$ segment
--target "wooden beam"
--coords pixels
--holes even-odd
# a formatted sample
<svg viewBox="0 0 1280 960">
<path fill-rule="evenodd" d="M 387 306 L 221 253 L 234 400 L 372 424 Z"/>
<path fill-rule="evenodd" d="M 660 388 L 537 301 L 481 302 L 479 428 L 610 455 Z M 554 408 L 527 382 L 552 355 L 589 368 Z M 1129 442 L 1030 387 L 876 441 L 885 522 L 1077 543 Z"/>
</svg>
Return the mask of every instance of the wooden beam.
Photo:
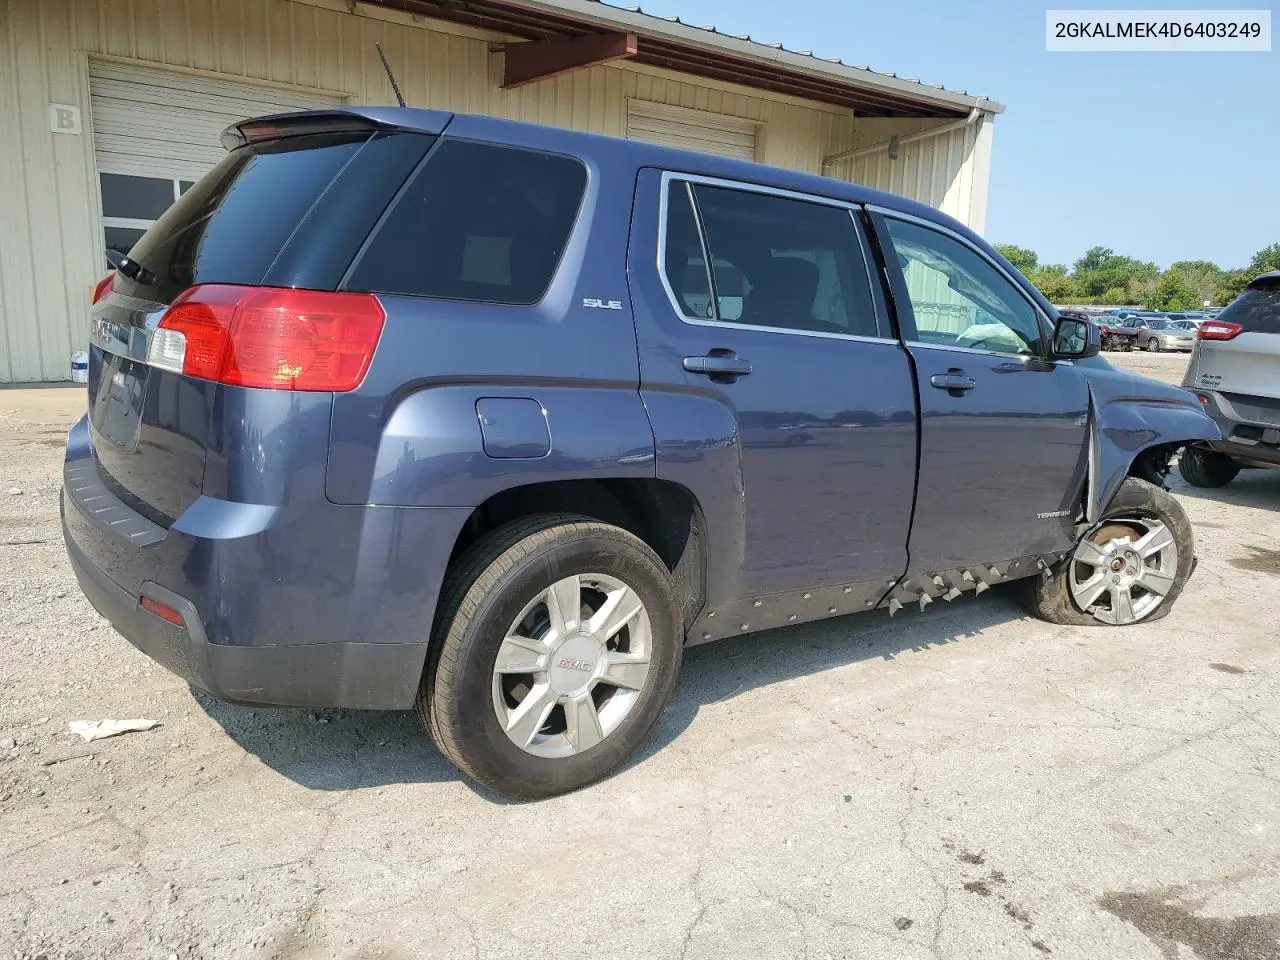
<svg viewBox="0 0 1280 960">
<path fill-rule="evenodd" d="M 503 88 L 507 89 L 603 63 L 634 56 L 638 50 L 637 36 L 633 33 L 609 33 L 550 40 L 508 44 L 505 48 L 504 81 Z"/>
</svg>

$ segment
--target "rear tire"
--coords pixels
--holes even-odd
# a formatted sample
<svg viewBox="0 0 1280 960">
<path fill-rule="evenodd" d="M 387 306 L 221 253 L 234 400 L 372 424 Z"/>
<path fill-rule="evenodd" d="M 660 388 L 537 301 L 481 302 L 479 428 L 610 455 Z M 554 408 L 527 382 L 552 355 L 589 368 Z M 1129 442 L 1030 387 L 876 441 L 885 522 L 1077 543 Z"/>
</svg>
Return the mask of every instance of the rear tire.
<svg viewBox="0 0 1280 960">
<path fill-rule="evenodd" d="M 1160 352 L 1160 344 L 1157 338 L 1152 337 L 1147 342 L 1146 348 L 1148 352 Z"/>
<path fill-rule="evenodd" d="M 631 756 L 657 723 L 674 686 L 682 655 L 683 630 L 670 573 L 648 546 L 623 529 L 576 515 L 550 514 L 520 519 L 490 532 L 467 550 L 448 576 L 432 641 L 432 655 L 418 695 L 417 712 L 443 754 L 464 774 L 500 794 L 519 799 L 545 798 L 574 790 L 607 776 Z M 640 612 L 622 620 L 620 608 L 609 647 L 593 648 L 590 630 L 615 589 L 628 590 L 627 610 L 639 603 Z M 608 681 L 606 663 L 625 659 L 637 672 L 615 686 Z M 556 592 L 567 581 L 575 585 L 571 594 Z"/>
<path fill-rule="evenodd" d="M 1193 533 L 1189 520 L 1177 500 L 1165 490 L 1146 481 L 1131 477 L 1125 480 L 1098 522 L 1091 527 L 1064 560 L 1051 569 L 1049 576 L 1039 576 L 1023 581 L 1022 600 L 1028 611 L 1051 623 L 1069 625 L 1126 625 L 1156 621 L 1168 615 L 1195 567 Z M 1164 556 L 1176 555 L 1176 564 L 1170 564 L 1170 569 L 1153 568 L 1146 573 L 1155 575 L 1151 581 L 1165 591 L 1152 609 L 1133 620 L 1113 624 L 1108 618 L 1110 607 L 1104 608 L 1101 615 L 1083 610 L 1072 591 L 1072 569 L 1081 565 L 1077 557 L 1085 540 L 1096 543 L 1110 541 L 1123 526 L 1126 519 L 1144 520 L 1168 532 L 1172 538 L 1173 551 Z M 1102 595 L 1111 604 L 1110 593 Z M 1140 537 L 1134 541 L 1134 547 L 1141 543 Z M 1140 607 L 1142 602 L 1140 598 L 1134 605 Z M 1146 590 L 1138 589 L 1139 596 Z"/>
<path fill-rule="evenodd" d="M 1179 472 L 1184 480 L 1193 486 L 1204 488 L 1216 488 L 1224 486 L 1236 477 L 1241 468 L 1233 459 L 1224 454 L 1198 446 L 1186 446 L 1180 454 L 1178 464 Z"/>
</svg>

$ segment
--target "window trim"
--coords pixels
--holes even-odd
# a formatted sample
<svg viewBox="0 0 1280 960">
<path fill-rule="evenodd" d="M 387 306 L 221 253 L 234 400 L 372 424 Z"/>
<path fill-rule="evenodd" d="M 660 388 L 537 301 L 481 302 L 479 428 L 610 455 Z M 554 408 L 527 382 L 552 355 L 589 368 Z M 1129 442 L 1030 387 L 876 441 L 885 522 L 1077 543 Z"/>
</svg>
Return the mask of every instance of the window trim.
<svg viewBox="0 0 1280 960">
<path fill-rule="evenodd" d="M 872 273 L 869 251 L 863 233 L 858 228 L 857 217 L 863 205 L 841 200 L 742 181 L 668 170 L 663 170 L 659 186 L 658 235 L 656 267 L 659 278 L 675 315 L 683 322 L 692 325 L 793 335 L 823 339 L 875 343 L 899 343 L 898 337 L 884 335 L 870 336 L 767 326 L 693 317 L 687 315 L 668 278 L 665 270 L 669 187 L 672 181 L 683 181 L 692 207 L 709 274 L 709 289 L 715 303 L 715 288 L 701 215 L 691 187 L 698 184 L 772 196 L 842 209 L 849 215 L 854 241 L 862 260 L 877 330 L 891 328 L 887 317 L 880 314 L 880 306 L 875 295 L 875 279 Z"/>
<path fill-rule="evenodd" d="M 866 208 L 868 212 L 881 218 L 898 220 L 933 230 L 961 244 L 998 272 L 1031 309 L 1042 334 L 1041 342 L 1046 345 L 1044 352 L 1026 354 L 932 343 L 903 337 L 902 342 L 907 346 L 933 350 L 946 350 L 982 355 L 1035 360 L 1073 365 L 1074 361 L 1054 358 L 1048 347 L 1051 343 L 1054 325 L 1036 302 L 1030 298 L 1011 274 L 977 245 L 956 231 L 938 222 L 879 205 L 868 204 Z M 896 302 L 899 298 L 894 279 L 894 266 L 886 258 L 885 268 L 890 280 L 890 291 Z M 907 305 L 911 312 L 911 324 L 914 334 L 919 335 L 914 308 L 908 296 Z M 883 241 L 889 244 L 888 249 L 893 250 L 892 236 L 886 236 Z M 901 278 L 901 268 L 897 268 L 897 276 Z"/>
</svg>

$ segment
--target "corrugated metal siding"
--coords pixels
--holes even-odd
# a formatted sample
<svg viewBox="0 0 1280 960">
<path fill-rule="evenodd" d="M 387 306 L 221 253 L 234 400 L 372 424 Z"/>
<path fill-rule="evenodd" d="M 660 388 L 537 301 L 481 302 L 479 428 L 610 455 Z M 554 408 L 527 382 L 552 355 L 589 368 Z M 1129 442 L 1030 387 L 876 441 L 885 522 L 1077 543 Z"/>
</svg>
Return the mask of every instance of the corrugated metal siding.
<svg viewBox="0 0 1280 960">
<path fill-rule="evenodd" d="M 987 177 L 991 144 L 991 122 L 983 122 L 901 146 L 897 159 L 890 159 L 885 151 L 837 163 L 828 173 L 834 176 L 914 199 L 938 208 L 980 232 L 985 226 Z M 832 151 L 854 149 L 887 141 L 894 135 L 901 137 L 951 122 L 926 119 L 921 120 L 860 119 L 856 123 L 852 141 Z"/>
<path fill-rule="evenodd" d="M 225 154 L 219 136 L 227 126 L 248 116 L 259 116 L 301 110 L 329 108 L 346 103 L 345 98 L 297 92 L 293 89 L 202 77 L 165 68 L 145 68 L 117 61 L 93 59 L 88 63 L 94 144 L 99 171 L 168 178 L 199 179 Z"/>
<path fill-rule="evenodd" d="M 70 353 L 86 342 L 87 290 L 100 274 L 99 202 L 91 130 L 87 57 L 104 55 L 350 95 L 353 102 L 388 103 L 392 96 L 373 43 L 381 41 L 409 102 L 419 106 L 487 114 L 625 137 L 628 99 L 646 100 L 748 119 L 758 124 L 757 158 L 766 164 L 819 173 L 824 155 L 916 128 L 914 121 L 857 121 L 836 107 L 742 92 L 740 88 L 622 64 L 596 67 L 507 91 L 501 89 L 501 55 L 489 53 L 490 36 L 364 8 L 354 16 L 344 0 L 0 0 L 0 160 L 0 316 L 0 380 L 66 379 Z M 829 172 L 918 197 L 974 224 L 985 201 L 985 167 L 980 188 L 974 184 L 974 130 L 936 141 L 905 147 L 907 163 L 868 158 Z M 85 131 L 81 136 L 51 135 L 46 121 L 49 102 L 72 103 L 82 108 Z"/>
<path fill-rule="evenodd" d="M 760 125 L 752 121 L 710 112 L 631 99 L 627 101 L 627 137 L 684 149 L 716 154 L 746 160 L 755 160 L 757 156 L 757 133 Z"/>
</svg>

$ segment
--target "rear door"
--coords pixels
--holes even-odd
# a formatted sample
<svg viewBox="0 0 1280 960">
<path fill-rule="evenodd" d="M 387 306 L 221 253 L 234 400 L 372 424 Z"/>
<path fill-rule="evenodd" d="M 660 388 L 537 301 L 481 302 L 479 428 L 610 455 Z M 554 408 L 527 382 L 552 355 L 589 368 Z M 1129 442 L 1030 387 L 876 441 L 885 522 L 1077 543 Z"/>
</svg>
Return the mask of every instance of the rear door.
<svg viewBox="0 0 1280 960">
<path fill-rule="evenodd" d="M 220 443 L 240 441 L 226 436 L 214 425 L 214 408 L 222 388 L 213 382 L 162 370 L 147 362 L 153 333 L 168 306 L 192 286 L 212 283 L 333 289 L 386 203 L 432 142 L 432 136 L 374 131 L 366 127 L 247 144 L 231 152 L 166 211 L 129 251 L 130 262 L 115 275 L 111 293 L 92 307 L 88 394 L 91 438 L 99 474 L 105 484 L 135 510 L 167 527 L 201 494 L 207 456 Z"/>
<path fill-rule="evenodd" d="M 738 182 L 644 169 L 640 176 L 630 257 L 630 274 L 640 346 L 641 387 L 657 439 L 659 477 L 706 484 L 705 507 L 741 510 L 745 532 L 741 567 L 726 599 L 791 592 L 824 585 L 861 584 L 840 595 L 841 612 L 862 607 L 904 570 L 915 470 L 915 403 L 908 358 L 879 315 L 868 276 L 858 224 L 849 205 Z M 724 539 L 709 544 L 720 570 L 735 567 L 735 551 Z M 713 432 L 727 420 L 723 437 Z"/>
<path fill-rule="evenodd" d="M 886 210 L 873 215 L 891 283 L 900 327 L 916 368 L 920 397 L 921 428 L 918 491 L 909 549 L 911 573 L 934 573 L 1063 550 L 1074 541 L 1073 522 L 1086 475 L 1089 396 L 1087 381 L 1070 361 L 1049 360 L 1050 322 L 1005 272 L 968 240 L 936 224 Z"/>
</svg>

